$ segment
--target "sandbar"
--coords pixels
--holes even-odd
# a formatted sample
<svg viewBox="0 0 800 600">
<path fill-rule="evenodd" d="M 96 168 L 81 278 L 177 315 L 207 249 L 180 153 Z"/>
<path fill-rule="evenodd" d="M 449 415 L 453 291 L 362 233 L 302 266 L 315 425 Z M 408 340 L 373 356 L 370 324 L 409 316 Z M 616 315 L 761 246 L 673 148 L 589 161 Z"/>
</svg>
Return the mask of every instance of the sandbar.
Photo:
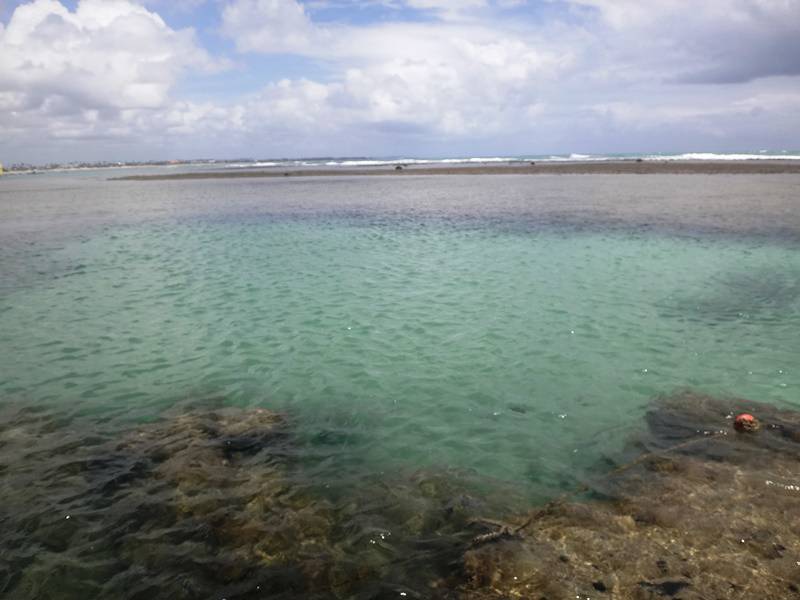
<svg viewBox="0 0 800 600">
<path fill-rule="evenodd" d="M 290 169 L 279 168 L 214 171 L 203 171 L 125 176 L 110 179 L 118 181 L 154 181 L 200 179 L 225 179 L 248 178 L 358 176 L 476 175 L 585 175 L 598 174 L 621 175 L 676 174 L 800 174 L 800 161 L 777 160 L 707 161 L 686 161 L 627 160 L 623 161 L 510 163 L 497 165 L 475 165 L 453 166 L 419 165 L 403 166 L 399 169 L 392 165 L 368 168 Z"/>
</svg>

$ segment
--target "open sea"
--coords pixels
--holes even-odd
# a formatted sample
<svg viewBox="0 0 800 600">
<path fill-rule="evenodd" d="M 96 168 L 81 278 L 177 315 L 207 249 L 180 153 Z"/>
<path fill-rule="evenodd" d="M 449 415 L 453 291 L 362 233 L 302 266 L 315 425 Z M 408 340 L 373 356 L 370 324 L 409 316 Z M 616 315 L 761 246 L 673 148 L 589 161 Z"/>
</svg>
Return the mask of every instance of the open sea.
<svg viewBox="0 0 800 600">
<path fill-rule="evenodd" d="M 425 597 L 420 582 L 440 550 L 418 519 L 440 503 L 477 503 L 485 515 L 504 515 L 544 502 L 590 481 L 624 460 L 652 399 L 682 390 L 800 408 L 800 177 L 795 175 L 543 175 L 352 177 L 148 182 L 106 181 L 106 171 L 0 177 L 0 538 L 0 598 L 132 598 Z M 147 461 L 123 440 L 189 413 L 259 409 L 280 415 L 279 452 L 238 448 L 236 484 L 200 474 L 189 485 L 181 475 L 137 476 Z M 250 461 L 257 461 L 262 490 L 280 477 L 278 505 L 295 517 L 323 507 L 329 524 L 322 534 L 304 520 L 294 533 L 261 532 L 286 537 L 284 549 L 247 555 L 252 546 L 220 525 L 221 513 L 240 509 L 260 493 L 240 491 Z M 355 583 L 332 567 L 315 592 L 298 591 L 312 575 L 287 575 L 304 558 L 282 560 L 308 535 L 337 566 L 350 560 L 375 567 Z M 174 509 L 176 488 L 190 499 L 214 489 L 204 508 Z"/>
</svg>

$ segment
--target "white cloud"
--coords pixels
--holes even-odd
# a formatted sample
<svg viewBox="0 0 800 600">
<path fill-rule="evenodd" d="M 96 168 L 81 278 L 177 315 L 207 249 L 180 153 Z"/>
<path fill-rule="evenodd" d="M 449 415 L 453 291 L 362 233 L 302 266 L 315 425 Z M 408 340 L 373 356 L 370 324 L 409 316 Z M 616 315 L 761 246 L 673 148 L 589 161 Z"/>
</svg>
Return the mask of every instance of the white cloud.
<svg viewBox="0 0 800 600">
<path fill-rule="evenodd" d="M 267 86 L 257 94 L 251 96 L 236 107 L 243 119 L 242 126 L 243 132 L 252 131 L 267 128 L 274 131 L 277 129 L 289 131 L 303 130 L 310 131 L 319 131 L 326 128 L 326 123 L 333 123 L 329 102 L 333 91 L 332 87 L 303 79 L 291 81 L 285 79 Z"/>
<path fill-rule="evenodd" d="M 605 33 L 609 41 L 606 61 L 629 69 L 650 70 L 661 78 L 690 83 L 739 83 L 762 77 L 800 75 L 800 0 L 708 0 L 700 3 L 689 0 L 566 0 L 574 5 L 596 9 L 602 22 L 610 28 Z"/>
<path fill-rule="evenodd" d="M 553 52 L 515 32 L 472 23 L 395 23 L 364 26 L 315 24 L 296 0 L 235 0 L 223 11 L 223 30 L 242 52 L 294 53 L 325 61 L 335 71 L 334 82 L 324 83 L 327 114 L 341 122 L 357 119 L 367 123 L 410 124 L 452 135 L 462 135 L 494 131 L 513 118 L 514 113 L 538 102 L 537 87 L 540 82 L 549 80 L 572 61 L 572 54 L 564 50 Z M 486 5 L 483 0 L 468 3 L 443 0 L 408 0 L 416 7 L 449 11 Z M 290 87 L 301 91 L 305 86 Z"/>
<path fill-rule="evenodd" d="M 240 0 L 228 4 L 223 10 L 223 32 L 234 39 L 238 49 L 242 51 L 303 53 L 309 51 L 315 42 L 319 42 L 320 32 L 316 31 L 301 4 L 291 0 Z"/>
<path fill-rule="evenodd" d="M 170 103 L 170 92 L 181 74 L 190 69 L 207 69 L 214 66 L 212 59 L 197 44 L 192 30 L 173 30 L 156 14 L 135 3 L 124 0 L 81 0 L 73 13 L 57 0 L 38 0 L 16 7 L 6 27 L 0 29 L 0 104 L 5 109 L 0 131 L 42 131 L 53 137 L 88 137 L 119 133 L 124 111 L 161 109 Z"/>
</svg>

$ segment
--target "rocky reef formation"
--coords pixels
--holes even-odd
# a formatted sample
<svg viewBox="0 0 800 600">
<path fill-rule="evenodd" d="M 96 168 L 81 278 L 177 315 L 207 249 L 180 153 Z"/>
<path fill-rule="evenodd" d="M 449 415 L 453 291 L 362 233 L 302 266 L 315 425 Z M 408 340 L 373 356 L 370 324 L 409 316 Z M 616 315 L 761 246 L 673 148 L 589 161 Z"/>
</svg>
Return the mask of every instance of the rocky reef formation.
<svg viewBox="0 0 800 600">
<path fill-rule="evenodd" d="M 721 400 L 687 392 L 655 400 L 645 416 L 646 428 L 632 437 L 627 451 L 616 464 L 599 466 L 593 482 L 543 506 L 512 516 L 497 513 L 498 504 L 466 483 L 462 474 L 425 472 L 378 474 L 363 478 L 358 489 L 322 490 L 297 455 L 288 418 L 264 409 L 209 407 L 175 411 L 152 423 L 119 429 L 40 407 L 0 407 L 0 480 L 4 497 L 0 510 L 0 597 L 27 600 L 103 598 L 121 599 L 268 598 L 439 598 L 473 600 L 501 598 L 598 599 L 800 598 L 800 414 L 742 400 Z M 732 418 L 743 411 L 759 418 L 759 428 L 737 433 Z"/>
<path fill-rule="evenodd" d="M 472 512 L 485 512 L 483 502 L 466 494 L 454 474 L 421 472 L 366 478 L 361 488 L 337 494 L 323 494 L 293 455 L 294 442 L 286 417 L 263 409 L 209 408 L 174 411 L 155 422 L 120 432 L 40 407 L 6 408 L 0 429 L 0 468 L 6 493 L 0 511 L 0 532 L 6 548 L 0 566 L 0 596 L 18 599 L 153 598 L 370 598 L 406 594 L 410 597 L 457 562 L 471 535 L 468 529 Z"/>
<path fill-rule="evenodd" d="M 292 543 L 312 539 L 319 516 L 306 516 L 305 500 L 292 497 L 280 459 L 286 435 L 282 416 L 265 410 L 220 409 L 182 412 L 119 436 L 84 431 L 84 421 L 54 417 L 45 411 L 31 408 L 20 412 L 0 433 L 0 463 L 7 480 L 16 486 L 3 507 L 0 527 L 12 546 L 15 563 L 6 573 L 1 591 L 12 591 L 13 598 L 72 598 L 85 597 L 138 598 L 152 597 L 197 598 L 240 579 L 253 566 L 255 553 L 269 554 L 269 540 L 292 539 Z"/>
<path fill-rule="evenodd" d="M 582 598 L 681 599 L 735 598 L 748 599 L 800 597 L 800 435 L 800 414 L 742 400 L 719 400 L 689 392 L 657 400 L 645 418 L 650 430 L 637 442 L 638 457 L 604 476 L 589 494 L 564 498 L 512 522 L 510 532 L 466 551 L 463 558 L 463 582 L 456 582 L 461 598 L 530 598 L 554 600 Z M 732 426 L 733 415 L 746 411 L 758 415 L 763 425 L 756 433 L 736 433 Z M 525 526 L 514 535 L 513 527 Z"/>
</svg>

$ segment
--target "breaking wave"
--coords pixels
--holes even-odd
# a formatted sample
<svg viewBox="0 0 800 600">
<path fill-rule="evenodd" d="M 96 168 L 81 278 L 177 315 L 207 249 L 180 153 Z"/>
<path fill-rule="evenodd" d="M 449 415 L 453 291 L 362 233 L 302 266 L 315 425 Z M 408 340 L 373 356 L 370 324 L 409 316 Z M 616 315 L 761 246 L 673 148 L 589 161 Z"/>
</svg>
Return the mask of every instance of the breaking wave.
<svg viewBox="0 0 800 600">
<path fill-rule="evenodd" d="M 643 158 L 649 159 L 668 160 L 683 161 L 687 160 L 698 161 L 731 161 L 754 160 L 800 160 L 800 154 L 778 153 L 772 153 L 760 152 L 758 153 L 689 153 L 669 155 L 655 155 L 643 156 Z"/>
</svg>

